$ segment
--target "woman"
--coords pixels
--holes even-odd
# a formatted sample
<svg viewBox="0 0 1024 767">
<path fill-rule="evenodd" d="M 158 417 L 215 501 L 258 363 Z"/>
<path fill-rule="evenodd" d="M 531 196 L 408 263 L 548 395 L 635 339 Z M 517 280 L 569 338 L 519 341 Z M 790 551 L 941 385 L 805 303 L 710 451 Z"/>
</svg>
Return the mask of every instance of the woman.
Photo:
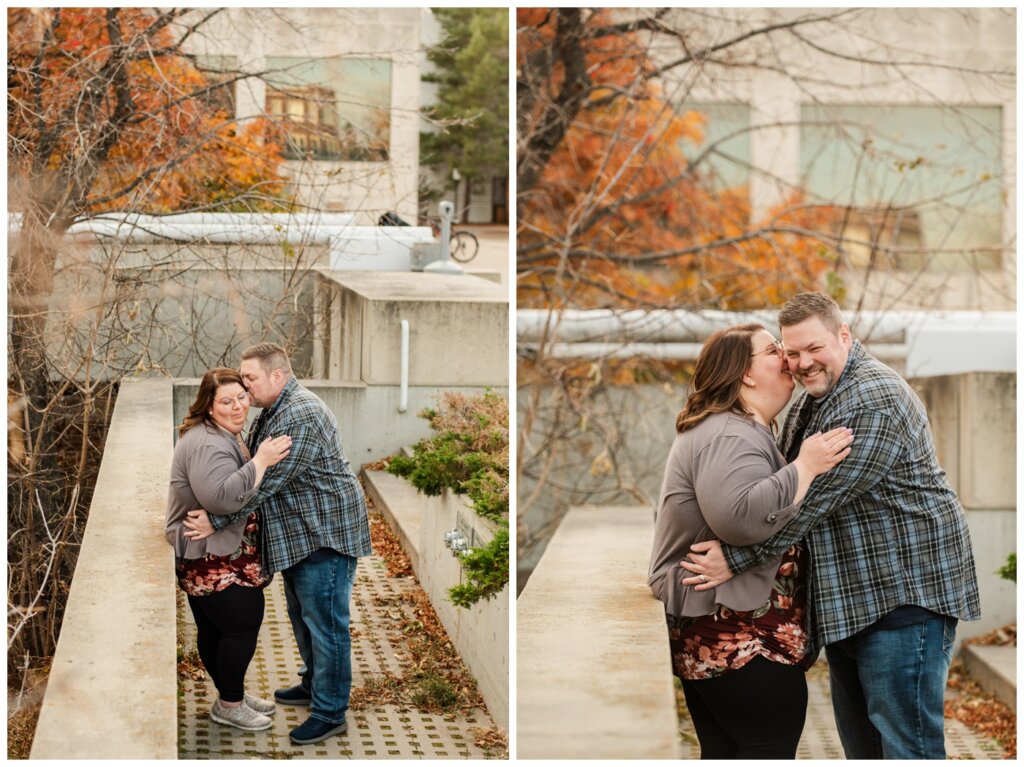
<svg viewBox="0 0 1024 767">
<path fill-rule="evenodd" d="M 782 557 L 738 575 L 711 590 L 696 591 L 681 582 L 691 574 L 679 566 L 693 543 L 716 538 L 738 546 L 763 542 L 795 516 L 812 480 L 847 456 L 853 434 L 845 428 L 805 438 L 797 459 L 787 466 L 772 437 L 776 417 L 790 400 L 794 387 L 780 344 L 759 324 L 745 324 L 717 332 L 708 339 L 697 361 L 690 395 L 676 422 L 677 434 L 665 468 L 648 584 L 665 605 L 674 673 L 680 678 L 704 759 L 794 758 L 805 718 L 807 697 L 805 671 L 815 658 L 806 656 L 804 573 L 805 559 L 799 544 L 790 548 Z"/>
<path fill-rule="evenodd" d="M 193 540 L 183 524 L 188 511 L 201 507 L 212 514 L 230 514 L 239 510 L 254 496 L 266 470 L 287 456 L 292 439 L 286 436 L 265 440 L 252 458 L 240 435 L 251 403 L 238 371 L 220 368 L 208 371 L 202 379 L 197 396 L 179 428 L 179 437 L 173 456 L 165 534 L 175 550 L 178 584 L 185 592 L 197 626 L 197 644 L 201 659 L 220 693 L 211 710 L 212 720 L 251 732 L 270 728 L 275 704 L 244 693 L 244 675 L 255 651 L 264 611 L 263 589 L 271 580 L 262 573 L 257 542 L 258 528 L 255 512 L 200 540 Z"/>
</svg>

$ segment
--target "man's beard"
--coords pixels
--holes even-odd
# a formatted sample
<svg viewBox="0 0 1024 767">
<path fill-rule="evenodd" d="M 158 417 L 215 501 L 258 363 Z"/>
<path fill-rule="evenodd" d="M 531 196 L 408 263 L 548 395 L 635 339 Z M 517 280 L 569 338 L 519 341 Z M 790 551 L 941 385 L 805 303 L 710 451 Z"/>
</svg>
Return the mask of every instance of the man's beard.
<svg viewBox="0 0 1024 767">
<path fill-rule="evenodd" d="M 820 371 L 821 375 L 817 376 L 809 385 L 805 380 L 805 373 L 799 371 L 796 375 L 797 380 L 812 397 L 818 398 L 828 393 L 832 388 L 834 384 L 834 376 L 831 375 L 828 370 L 822 367 L 818 367 L 807 372 L 812 373 Z"/>
</svg>

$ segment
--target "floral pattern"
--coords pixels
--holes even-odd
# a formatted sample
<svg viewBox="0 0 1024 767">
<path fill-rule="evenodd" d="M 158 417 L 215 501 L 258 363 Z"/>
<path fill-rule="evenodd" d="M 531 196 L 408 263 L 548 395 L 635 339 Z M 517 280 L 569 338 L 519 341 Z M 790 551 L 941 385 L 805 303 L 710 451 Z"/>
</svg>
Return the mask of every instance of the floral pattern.
<svg viewBox="0 0 1024 767">
<path fill-rule="evenodd" d="M 250 587 L 264 588 L 273 577 L 264 575 L 259 554 L 258 541 L 259 527 L 255 511 L 248 516 L 239 548 L 234 553 L 224 556 L 209 554 L 200 559 L 188 560 L 176 559 L 176 570 L 179 586 L 190 596 L 205 596 L 222 590 L 233 584 Z"/>
<path fill-rule="evenodd" d="M 775 662 L 809 668 L 815 660 L 814 655 L 808 655 L 808 637 L 805 629 L 806 611 L 806 590 L 804 573 L 804 553 L 801 545 L 793 545 L 784 555 L 767 603 L 752 611 L 736 611 L 721 605 L 714 614 L 696 617 L 667 616 L 671 652 L 674 673 L 682 679 L 709 679 L 738 669 L 758 655 Z"/>
</svg>

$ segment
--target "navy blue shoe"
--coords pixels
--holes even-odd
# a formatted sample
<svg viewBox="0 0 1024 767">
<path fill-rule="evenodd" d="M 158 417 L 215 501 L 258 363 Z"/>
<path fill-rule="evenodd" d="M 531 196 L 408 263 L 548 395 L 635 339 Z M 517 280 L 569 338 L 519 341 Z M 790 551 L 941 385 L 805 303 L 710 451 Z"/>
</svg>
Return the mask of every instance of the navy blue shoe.
<svg viewBox="0 0 1024 767">
<path fill-rule="evenodd" d="M 302 745 L 318 743 L 333 735 L 345 733 L 349 727 L 344 719 L 341 723 L 329 723 L 311 716 L 301 725 L 290 732 L 290 739 L 292 743 Z"/>
<path fill-rule="evenodd" d="M 311 703 L 311 692 L 300 684 L 293 687 L 279 689 L 275 691 L 274 696 L 275 701 L 284 705 L 297 706 L 309 706 Z"/>
</svg>

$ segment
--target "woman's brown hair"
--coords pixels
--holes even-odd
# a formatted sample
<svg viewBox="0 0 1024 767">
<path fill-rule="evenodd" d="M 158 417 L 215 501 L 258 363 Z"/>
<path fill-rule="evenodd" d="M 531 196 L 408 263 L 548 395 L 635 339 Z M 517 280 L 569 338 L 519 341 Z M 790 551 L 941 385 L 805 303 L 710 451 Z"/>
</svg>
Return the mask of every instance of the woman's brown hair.
<svg viewBox="0 0 1024 767">
<path fill-rule="evenodd" d="M 187 414 L 178 428 L 178 434 L 179 438 L 190 429 L 203 422 L 212 423 L 210 412 L 213 406 L 215 395 L 218 388 L 223 385 L 234 383 L 244 386 L 240 373 L 236 370 L 227 368 L 216 368 L 208 371 L 203 377 L 195 400 L 191 405 Z"/>
<path fill-rule="evenodd" d="M 676 431 L 681 433 L 694 427 L 711 414 L 729 411 L 750 414 L 744 407 L 740 399 L 743 376 L 750 367 L 750 358 L 753 351 L 752 335 L 766 328 L 754 322 L 724 329 L 713 333 L 705 342 L 697 361 L 691 385 L 691 392 L 684 407 L 677 416 Z"/>
</svg>

